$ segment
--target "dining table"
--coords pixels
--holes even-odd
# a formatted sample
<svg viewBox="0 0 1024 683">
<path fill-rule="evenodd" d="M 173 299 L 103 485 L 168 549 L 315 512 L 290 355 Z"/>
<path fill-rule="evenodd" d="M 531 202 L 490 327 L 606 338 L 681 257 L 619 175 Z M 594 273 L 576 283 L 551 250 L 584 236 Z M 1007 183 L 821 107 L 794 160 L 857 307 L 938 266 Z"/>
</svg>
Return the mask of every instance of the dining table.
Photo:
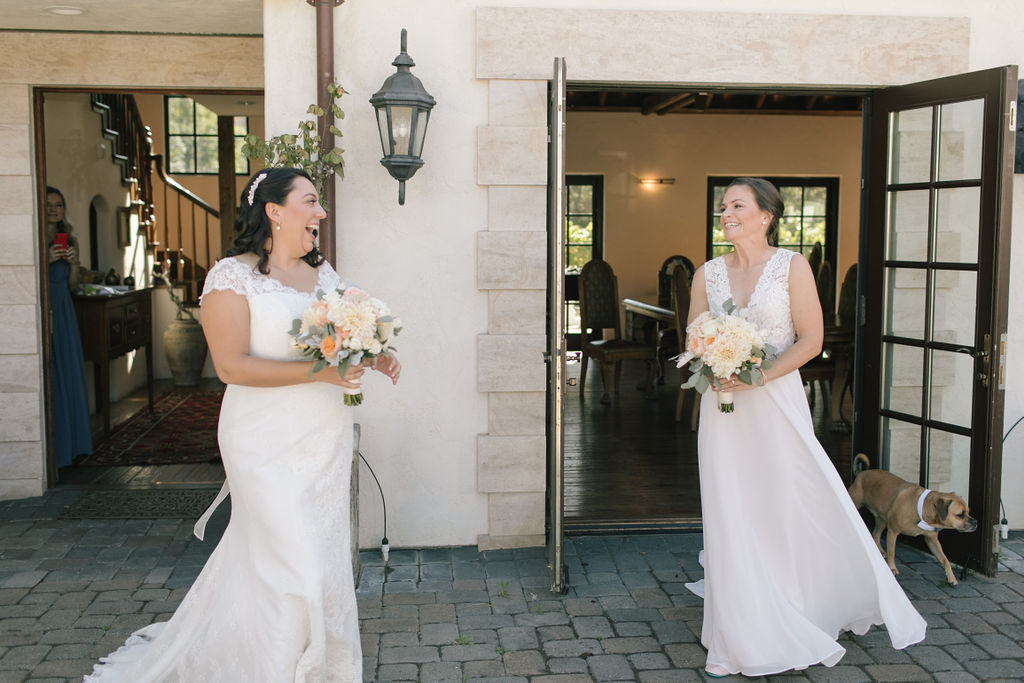
<svg viewBox="0 0 1024 683">
<path fill-rule="evenodd" d="M 830 383 L 830 425 L 832 431 L 849 432 L 850 426 L 842 415 L 842 405 L 847 388 L 852 385 L 852 371 L 854 332 L 852 328 L 839 326 L 825 326 L 822 351 L 831 359 L 833 371 Z M 625 314 L 625 335 L 627 339 L 657 346 L 659 331 L 675 324 L 675 311 L 657 305 L 657 294 L 645 294 L 621 299 Z"/>
</svg>

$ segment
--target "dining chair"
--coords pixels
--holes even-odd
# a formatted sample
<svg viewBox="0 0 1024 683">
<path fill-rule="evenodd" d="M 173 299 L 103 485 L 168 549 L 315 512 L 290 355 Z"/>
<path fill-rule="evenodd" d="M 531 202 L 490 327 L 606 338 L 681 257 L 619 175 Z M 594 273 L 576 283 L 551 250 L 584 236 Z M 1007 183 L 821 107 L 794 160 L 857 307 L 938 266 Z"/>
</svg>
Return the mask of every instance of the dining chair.
<svg viewBox="0 0 1024 683">
<path fill-rule="evenodd" d="M 598 362 L 602 378 L 603 390 L 601 403 L 610 402 L 609 387 L 618 395 L 622 360 L 642 360 L 648 364 L 645 385 L 648 391 L 652 390 L 656 357 L 656 347 L 623 339 L 619 312 L 620 304 L 616 278 L 610 264 L 600 259 L 593 259 L 583 266 L 579 277 L 582 357 L 581 362 L 580 391 L 581 399 L 584 393 L 589 357 Z M 603 338 L 604 330 L 612 330 L 611 338 Z"/>
<path fill-rule="evenodd" d="M 832 392 L 837 391 L 841 392 L 838 398 L 840 410 L 847 390 L 851 389 L 852 379 L 852 334 L 855 321 L 856 309 L 857 264 L 851 265 L 846 274 L 840 290 L 838 314 L 827 311 L 825 303 L 832 300 L 830 285 L 822 285 L 821 280 L 827 277 L 831 283 L 831 264 L 826 261 L 820 267 L 818 292 L 823 304 L 823 315 L 825 326 L 826 337 L 838 338 L 844 341 L 825 344 L 821 354 L 804 364 L 800 369 L 801 380 L 810 387 L 809 402 L 812 409 L 815 405 L 815 384 L 819 387 L 823 400 L 827 397 L 832 400 Z M 837 361 L 840 357 L 843 363 L 837 368 Z M 843 377 L 837 377 L 838 371 L 842 371 Z M 838 381 L 841 386 L 833 386 L 834 381 Z M 839 428 L 843 425 L 835 424 L 832 428 Z"/>
<path fill-rule="evenodd" d="M 672 273 L 673 308 L 675 317 L 675 337 L 677 341 L 676 353 L 681 354 L 685 351 L 686 337 L 686 328 L 691 296 L 690 279 L 681 267 Z M 694 389 L 685 389 L 682 385 L 690 376 L 689 366 L 684 366 L 679 369 L 679 380 L 680 386 L 678 392 L 675 411 L 675 421 L 680 422 L 687 393 L 692 395 L 692 403 L 690 425 L 691 430 L 696 431 L 700 404 L 700 394 Z"/>
<path fill-rule="evenodd" d="M 675 288 L 673 282 L 674 275 L 679 269 L 685 273 L 687 285 L 687 296 L 695 271 L 695 267 L 691 260 L 682 255 L 674 255 L 667 258 L 660 267 L 658 274 L 658 306 L 667 309 L 673 309 L 674 305 Z M 664 384 L 665 378 L 665 362 L 669 356 L 676 355 L 679 344 L 675 324 L 664 325 L 659 323 L 657 336 L 658 342 L 658 354 L 657 381 L 659 385 Z M 687 314 L 684 310 L 684 319 Z"/>
</svg>

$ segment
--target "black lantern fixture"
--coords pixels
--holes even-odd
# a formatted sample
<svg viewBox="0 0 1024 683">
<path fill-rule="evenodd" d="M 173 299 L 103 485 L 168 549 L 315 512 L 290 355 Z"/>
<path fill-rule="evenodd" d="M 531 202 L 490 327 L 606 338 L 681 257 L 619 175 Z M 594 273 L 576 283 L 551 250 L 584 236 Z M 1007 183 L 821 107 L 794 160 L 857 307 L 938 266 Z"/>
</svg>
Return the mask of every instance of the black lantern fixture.
<svg viewBox="0 0 1024 683">
<path fill-rule="evenodd" d="M 405 183 L 424 163 L 421 157 L 430 111 L 436 104 L 435 99 L 424 89 L 420 80 L 410 73 L 410 68 L 416 64 L 406 52 L 407 30 L 401 29 L 401 52 L 392 63 L 398 69 L 369 100 L 376 110 L 383 155 L 381 163 L 399 183 L 399 204 L 404 205 Z"/>
</svg>

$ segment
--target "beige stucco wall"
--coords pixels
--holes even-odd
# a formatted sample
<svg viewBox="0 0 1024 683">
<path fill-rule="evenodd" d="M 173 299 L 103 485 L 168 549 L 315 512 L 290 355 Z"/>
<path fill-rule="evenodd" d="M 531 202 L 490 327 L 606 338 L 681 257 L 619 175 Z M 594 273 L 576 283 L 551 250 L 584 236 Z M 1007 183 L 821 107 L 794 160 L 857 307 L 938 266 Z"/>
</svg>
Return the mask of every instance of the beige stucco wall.
<svg viewBox="0 0 1024 683">
<path fill-rule="evenodd" d="M 715 114 L 663 116 L 622 113 L 568 113 L 566 163 L 568 173 L 594 173 L 604 175 L 604 257 L 616 271 L 621 297 L 633 297 L 657 293 L 657 272 L 666 257 L 683 253 L 699 266 L 706 254 L 707 184 L 708 176 L 821 176 L 838 178 L 840 191 L 837 271 L 839 280 L 858 256 L 861 155 L 861 120 L 860 116 L 750 115 Z M 674 177 L 672 185 L 643 186 L 637 183 L 640 177 Z"/>
<path fill-rule="evenodd" d="M 853 10 L 846 0 L 782 0 L 767 10 L 763 0 L 720 0 L 711 13 L 705 0 L 563 0 L 554 10 L 546 0 L 511 0 L 496 8 L 475 0 L 391 0 L 385 12 L 378 3 L 346 3 L 335 11 L 337 74 L 350 93 L 343 101 L 347 174 L 338 185 L 338 251 L 335 261 L 342 273 L 390 302 L 407 324 L 399 346 L 406 371 L 397 390 L 377 378 L 367 380 L 367 401 L 356 416 L 363 426 L 363 452 L 374 466 L 389 499 L 388 533 L 393 545 L 446 545 L 478 541 L 484 546 L 537 542 L 544 528 L 543 483 L 537 473 L 543 428 L 543 285 L 535 276 L 542 268 L 546 173 L 545 91 L 553 56 L 567 56 L 570 81 L 645 81 L 692 84 L 886 85 L 1024 61 L 1021 19 L 1012 0 L 965 4 L 960 0 L 863 0 Z M 0 193 L 15 198 L 0 210 L 0 273 L 7 277 L 35 264 L 34 212 L 30 164 L 28 83 L 89 81 L 233 83 L 245 88 L 263 83 L 258 63 L 233 56 L 230 39 L 139 38 L 169 52 L 171 64 L 148 76 L 127 57 L 146 53 L 135 43 L 98 35 L 74 38 L 90 47 L 85 63 L 54 72 L 53 65 L 74 61 L 52 38 L 15 33 L 14 61 L 0 64 L 0 135 L 8 151 L 0 168 Z M 424 152 L 426 165 L 408 184 L 406 207 L 396 205 L 397 186 L 381 167 L 375 121 L 367 100 L 391 72 L 401 27 L 409 28 L 409 51 L 419 65 L 413 69 L 437 100 Z M 290 131 L 315 94 L 314 15 L 304 2 L 264 0 L 265 43 L 288 48 L 268 51 L 265 64 L 268 133 Z M 17 403 L 20 421 L 0 421 L 4 470 L 35 461 L 17 454 L 17 448 L 38 449 L 38 376 L 14 370 L 13 357 L 38 365 L 37 343 L 0 331 L 0 371 L 6 366 L 0 410 Z M 361 540 L 366 546 L 379 541 L 381 522 L 376 492 L 364 485 L 361 494 Z M 30 290 L 0 305 L 0 319 L 30 327 L 39 311 Z M 1014 420 L 1024 409 L 1024 363 L 1010 358 L 1006 415 Z M 1007 442 L 1006 482 L 1024 483 L 1024 463 L 1011 462 L 1012 444 Z M 1021 285 L 1024 241 L 1017 240 L 1011 286 Z M 1024 334 L 1024 308 L 1011 308 L 1011 336 Z M 500 477 L 509 465 L 533 469 L 532 476 Z M 1015 177 L 1014 198 L 1024 201 L 1024 181 Z M 1018 525 L 1024 525 L 1024 504 L 1017 506 Z M 182 66 L 182 55 L 199 54 Z"/>
<path fill-rule="evenodd" d="M 44 440 L 39 290 L 40 254 L 31 93 L 34 86 L 65 86 L 163 88 L 262 88 L 263 75 L 260 63 L 251 56 L 262 52 L 262 41 L 258 38 L 14 32 L 0 32 L 0 46 L 6 58 L 0 64 L 0 165 L 0 196 L 6 198 L 0 209 L 0 282 L 17 284 L 0 288 L 0 413 L 0 499 L 38 495 L 45 489 Z"/>
<path fill-rule="evenodd" d="M 337 72 L 350 92 L 343 126 L 348 175 L 339 185 L 339 254 L 342 272 L 383 295 L 407 318 L 402 351 L 407 371 L 397 392 L 383 389 L 359 410 L 365 446 L 389 496 L 389 536 L 394 544 L 479 542 L 484 545 L 535 541 L 543 530 L 543 489 L 538 478 L 509 477 L 510 490 L 492 490 L 495 472 L 506 466 L 538 467 L 543 410 L 541 336 L 543 248 L 546 171 L 545 91 L 554 56 L 566 56 L 570 81 L 626 81 L 729 85 L 876 86 L 910 82 L 1016 61 L 1009 1 L 968 6 L 949 0 L 891 3 L 867 0 L 852 10 L 846 1 L 790 0 L 771 6 L 749 0 L 722 0 L 712 13 L 698 0 L 580 0 L 565 0 L 557 10 L 538 0 L 514 0 L 496 8 L 471 0 L 432 3 L 397 0 L 389 4 L 389 20 L 371 3 L 347 3 L 335 11 Z M 410 183 L 405 208 L 394 202 L 395 185 L 379 166 L 375 121 L 366 101 L 389 73 L 401 27 L 409 29 L 409 51 L 419 65 L 413 69 L 437 100 L 424 154 L 426 165 Z M 311 70 L 296 67 L 299 59 L 313 65 L 312 49 L 303 47 L 293 61 L 268 62 L 268 128 L 287 129 L 313 94 Z M 283 1 L 264 3 L 267 44 L 312 45 L 311 19 L 297 6 Z M 380 536 L 379 500 L 365 486 L 362 493 L 362 544 L 373 544 Z M 498 431 L 514 424 L 513 436 Z M 436 333 L 441 320 L 448 335 Z"/>
</svg>

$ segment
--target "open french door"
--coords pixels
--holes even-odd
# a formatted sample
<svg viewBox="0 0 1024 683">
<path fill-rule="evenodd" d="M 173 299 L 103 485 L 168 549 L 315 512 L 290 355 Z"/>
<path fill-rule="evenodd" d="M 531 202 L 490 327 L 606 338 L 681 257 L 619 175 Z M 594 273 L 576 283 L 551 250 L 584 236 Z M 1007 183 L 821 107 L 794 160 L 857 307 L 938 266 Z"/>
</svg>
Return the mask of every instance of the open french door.
<svg viewBox="0 0 1024 683">
<path fill-rule="evenodd" d="M 997 566 L 1005 346 L 1009 268 L 1010 219 L 1017 80 L 1016 65 L 878 90 L 869 98 L 867 200 L 860 259 L 863 266 L 863 349 L 861 419 L 856 422 L 855 449 L 865 452 L 875 465 L 935 491 L 955 491 L 966 499 L 979 528 L 971 534 L 942 533 L 943 548 L 952 561 L 994 576 Z"/>
<path fill-rule="evenodd" d="M 551 591 L 564 592 L 567 587 L 563 542 L 564 538 L 563 453 L 564 442 L 563 405 L 566 379 L 564 283 L 565 159 L 565 124 L 566 66 L 564 58 L 555 58 L 554 72 L 549 91 L 549 134 L 548 223 L 547 227 L 549 254 L 547 293 L 548 350 L 545 357 L 548 365 L 547 398 L 547 449 L 548 475 L 547 534 L 548 560 L 551 571 Z"/>
</svg>

